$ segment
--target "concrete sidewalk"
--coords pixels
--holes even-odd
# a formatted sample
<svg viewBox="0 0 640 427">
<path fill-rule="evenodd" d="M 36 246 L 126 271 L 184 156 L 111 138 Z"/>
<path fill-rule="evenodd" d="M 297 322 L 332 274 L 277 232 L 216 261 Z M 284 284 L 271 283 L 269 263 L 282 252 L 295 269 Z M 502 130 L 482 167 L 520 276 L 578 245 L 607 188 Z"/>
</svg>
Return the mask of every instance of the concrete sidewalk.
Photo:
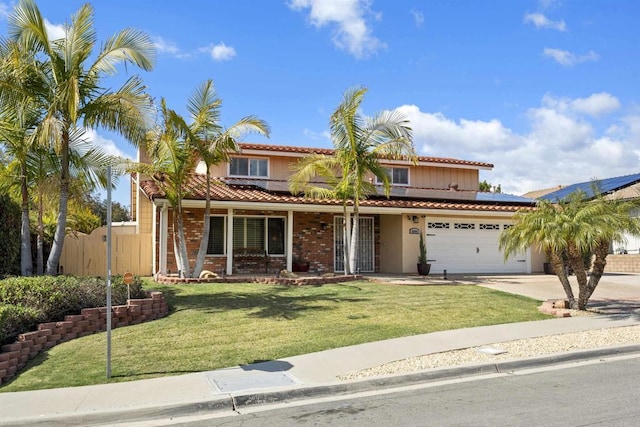
<svg viewBox="0 0 640 427">
<path fill-rule="evenodd" d="M 640 324 L 640 314 L 636 312 L 629 313 L 566 318 L 453 330 L 364 344 L 227 369 L 176 376 L 113 384 L 11 393 L 0 393 L 0 425 L 71 425 L 112 424 L 190 414 L 204 414 L 213 411 L 231 411 L 242 405 L 258 404 L 268 401 L 286 401 L 312 396 L 343 394 L 355 390 L 373 389 L 382 385 L 385 381 L 338 381 L 338 376 L 410 357 L 513 340 L 590 330 Z M 474 371 L 464 368 L 435 371 L 435 377 L 458 377 Z M 518 287 L 509 278 L 483 279 L 485 286 Z M 417 380 L 416 375 L 405 375 L 386 382 L 396 384 Z M 623 350 L 627 352 L 640 352 L 640 338 L 638 345 Z M 548 363 L 548 358 L 542 358 L 539 363 Z"/>
</svg>

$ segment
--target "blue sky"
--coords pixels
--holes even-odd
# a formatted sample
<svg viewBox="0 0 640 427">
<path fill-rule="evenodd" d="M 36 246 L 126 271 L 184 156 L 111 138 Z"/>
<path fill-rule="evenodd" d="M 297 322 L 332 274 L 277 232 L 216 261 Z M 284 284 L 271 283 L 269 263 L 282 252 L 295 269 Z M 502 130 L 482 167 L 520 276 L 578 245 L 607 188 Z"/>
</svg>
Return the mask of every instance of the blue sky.
<svg viewBox="0 0 640 427">
<path fill-rule="evenodd" d="M 514 194 L 551 186 L 639 172 L 640 160 L 639 27 L 640 3 L 632 0 L 492 0 L 423 1 L 413 0 L 195 0 L 180 2 L 149 0 L 102 0 L 93 2 L 99 41 L 120 29 L 131 26 L 147 32 L 158 46 L 155 70 L 141 73 L 155 99 L 165 98 L 169 106 L 183 113 L 187 98 L 197 85 L 211 77 L 223 102 L 222 124 L 230 125 L 245 115 L 254 114 L 271 124 L 271 139 L 251 135 L 247 141 L 283 145 L 330 147 L 328 119 L 346 89 L 356 84 L 368 87 L 362 113 L 366 115 L 389 109 L 400 109 L 412 122 L 415 146 L 420 154 L 492 162 L 496 167 L 481 177 Z M 54 29 L 66 21 L 83 2 L 42 0 L 37 3 Z M 114 151 L 133 158 L 136 149 L 118 136 L 97 132 L 93 139 Z M 14 3 L 9 0 L 0 0 L 0 34 L 6 34 L 6 16 Z M 128 204 L 127 179 L 122 179 L 113 199 Z"/>
</svg>

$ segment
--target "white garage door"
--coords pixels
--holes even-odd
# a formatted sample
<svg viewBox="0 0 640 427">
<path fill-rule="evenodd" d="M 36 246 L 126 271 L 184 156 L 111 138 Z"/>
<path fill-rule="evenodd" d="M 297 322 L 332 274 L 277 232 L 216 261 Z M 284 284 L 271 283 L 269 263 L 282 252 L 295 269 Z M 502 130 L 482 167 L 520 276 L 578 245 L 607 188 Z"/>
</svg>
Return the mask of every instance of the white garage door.
<svg viewBox="0 0 640 427">
<path fill-rule="evenodd" d="M 501 231 L 509 226 L 507 222 L 493 221 L 478 221 L 459 219 L 444 219 L 440 220 L 428 221 L 427 226 L 426 240 L 428 253 L 428 259 L 431 266 L 431 273 L 440 274 L 447 269 L 447 274 L 466 273 L 527 273 L 527 264 L 525 254 L 512 255 L 505 263 L 503 253 L 499 248 L 498 240 Z"/>
</svg>

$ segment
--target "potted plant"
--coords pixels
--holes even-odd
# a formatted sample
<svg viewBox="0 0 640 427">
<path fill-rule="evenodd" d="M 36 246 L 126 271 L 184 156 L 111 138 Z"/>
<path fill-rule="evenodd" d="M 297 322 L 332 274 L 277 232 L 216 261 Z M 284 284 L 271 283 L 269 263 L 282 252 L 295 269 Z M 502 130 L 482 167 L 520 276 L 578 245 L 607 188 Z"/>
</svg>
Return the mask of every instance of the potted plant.
<svg viewBox="0 0 640 427">
<path fill-rule="evenodd" d="M 292 264 L 292 271 L 295 272 L 307 272 L 309 271 L 310 263 L 299 258 L 295 257 L 294 258 Z"/>
<path fill-rule="evenodd" d="M 418 274 L 421 275 L 428 275 L 430 270 L 430 264 L 427 263 L 427 252 L 426 245 L 424 241 L 423 233 L 420 233 L 419 248 L 419 253 L 417 266 Z"/>
</svg>

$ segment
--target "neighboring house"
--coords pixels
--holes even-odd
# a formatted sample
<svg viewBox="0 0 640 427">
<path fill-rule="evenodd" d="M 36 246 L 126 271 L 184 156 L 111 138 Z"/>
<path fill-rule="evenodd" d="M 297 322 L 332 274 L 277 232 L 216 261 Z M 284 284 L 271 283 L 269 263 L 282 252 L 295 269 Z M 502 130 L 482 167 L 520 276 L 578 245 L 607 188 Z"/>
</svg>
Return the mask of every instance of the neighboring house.
<svg viewBox="0 0 640 427">
<path fill-rule="evenodd" d="M 506 261 L 498 247 L 498 235 L 510 225 L 515 211 L 535 206 L 535 200 L 506 194 L 479 192 L 479 171 L 493 169 L 490 163 L 421 156 L 416 166 L 408 161 L 385 161 L 393 183 L 389 199 L 381 194 L 361 201 L 359 232 L 359 272 L 416 273 L 419 233 L 426 237 L 431 274 L 456 273 L 526 273 L 543 270 L 541 256 L 529 250 Z M 211 234 L 205 268 L 218 273 L 273 273 L 281 269 L 292 270 L 295 261 L 307 261 L 313 273 L 342 272 L 343 207 L 340 200 L 313 200 L 288 192 L 288 180 L 291 166 L 306 155 L 313 153 L 333 155 L 332 149 L 241 143 L 242 152 L 234 156 L 231 162 L 213 167 Z M 153 272 L 176 273 L 171 226 L 171 210 L 162 190 L 152 180 L 132 179 L 132 209 L 141 233 L 152 233 L 154 242 Z M 184 201 L 186 235 L 191 266 L 195 261 L 203 225 L 205 176 L 194 174 L 189 184 L 189 194 Z M 261 254 L 268 253 L 265 261 Z"/>
<path fill-rule="evenodd" d="M 537 198 L 554 202 L 561 200 L 576 191 L 584 191 L 589 199 L 594 197 L 593 186 L 596 185 L 598 189 L 606 198 L 613 199 L 636 199 L 640 198 L 640 174 L 633 174 L 631 175 L 621 176 L 598 180 L 592 180 L 561 187 L 554 191 L 548 192 L 537 197 Z M 640 237 L 631 235 L 625 235 L 625 242 L 615 244 L 615 247 L 611 246 L 611 253 L 622 254 L 640 254 Z M 640 217 L 640 211 L 636 209 L 630 214 L 634 217 Z M 530 198 L 532 193 L 527 193 Z"/>
</svg>

